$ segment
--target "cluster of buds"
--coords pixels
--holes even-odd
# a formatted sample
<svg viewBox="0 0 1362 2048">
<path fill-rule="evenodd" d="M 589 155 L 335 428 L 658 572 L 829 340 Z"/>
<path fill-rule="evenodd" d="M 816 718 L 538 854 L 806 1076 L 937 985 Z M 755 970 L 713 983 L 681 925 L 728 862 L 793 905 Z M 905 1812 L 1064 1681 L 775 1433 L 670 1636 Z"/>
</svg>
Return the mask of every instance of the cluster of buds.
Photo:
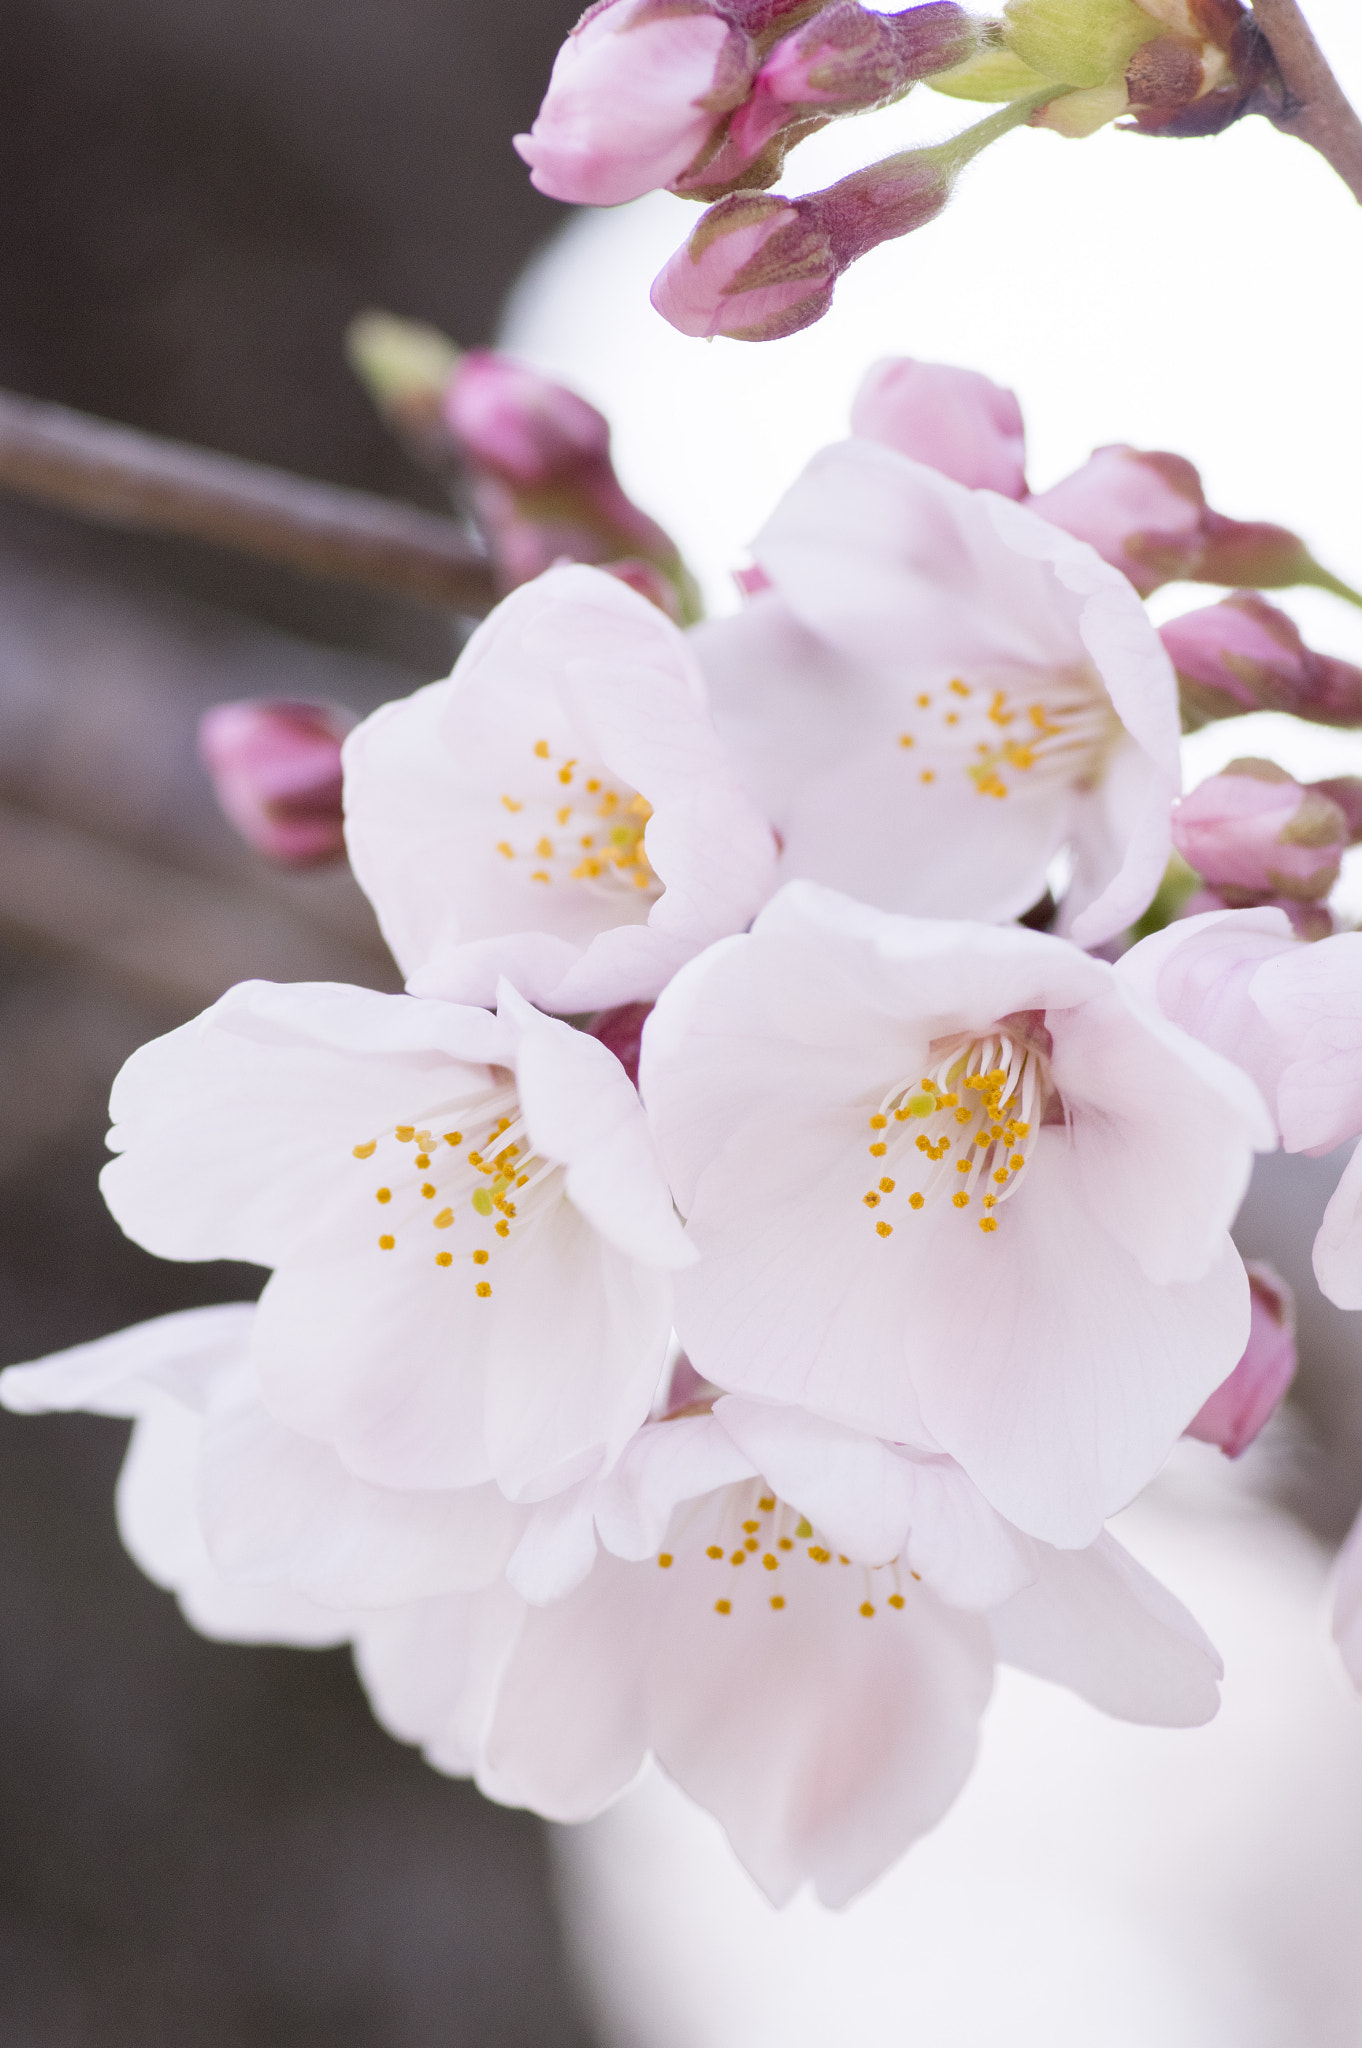
<svg viewBox="0 0 1362 2048">
<path fill-rule="evenodd" d="M 355 320 L 347 337 L 351 361 L 380 410 L 416 458 L 443 475 L 461 492 L 486 544 L 499 588 L 506 593 L 565 560 L 609 568 L 683 623 L 699 616 L 699 593 L 673 540 L 625 494 L 612 464 L 609 423 L 586 399 L 520 362 L 490 350 L 460 350 L 435 330 L 373 312 Z"/>
<path fill-rule="evenodd" d="M 1351 816 L 1359 809 L 1348 778 L 1331 785 L 1302 785 L 1271 760 L 1248 758 L 1232 761 L 1222 772 L 1207 779 L 1177 805 L 1172 817 L 1172 838 L 1178 853 L 1205 885 L 1185 902 L 1182 914 L 1273 905 L 1285 911 L 1301 938 L 1314 939 L 1330 935 L 1334 923 L 1324 900 L 1338 879 L 1342 857 L 1354 838 Z"/>
<path fill-rule="evenodd" d="M 1031 116 L 1033 123 L 1071 137 L 1083 137 L 1127 113 L 1138 131 L 1177 137 L 1216 134 L 1247 113 L 1280 103 L 1281 91 L 1269 46 L 1241 0 L 1008 0 L 1002 18 L 986 27 L 979 51 L 949 76 L 932 81 L 938 90 L 967 100 L 1018 100 L 1051 91 Z"/>
<path fill-rule="evenodd" d="M 779 338 L 811 325 L 828 310 L 838 276 L 855 260 L 883 242 L 901 237 L 933 220 L 944 207 L 962 170 L 982 148 L 1019 123 L 1025 114 L 1009 108 L 940 145 L 903 152 L 854 173 L 823 190 L 794 200 L 761 192 L 737 191 L 715 203 L 655 280 L 650 297 L 656 310 L 684 335 L 756 341 Z"/>
<path fill-rule="evenodd" d="M 778 176 L 791 146 L 834 118 L 883 106 L 901 98 L 918 79 L 961 66 L 975 49 L 976 29 L 954 0 L 930 0 L 895 14 L 880 14 L 849 0 L 832 0 L 820 7 L 805 0 L 602 0 L 581 18 L 560 51 L 542 107 L 530 132 L 514 140 L 538 190 L 566 202 L 610 206 L 662 187 L 705 200 L 766 187 Z"/>
</svg>

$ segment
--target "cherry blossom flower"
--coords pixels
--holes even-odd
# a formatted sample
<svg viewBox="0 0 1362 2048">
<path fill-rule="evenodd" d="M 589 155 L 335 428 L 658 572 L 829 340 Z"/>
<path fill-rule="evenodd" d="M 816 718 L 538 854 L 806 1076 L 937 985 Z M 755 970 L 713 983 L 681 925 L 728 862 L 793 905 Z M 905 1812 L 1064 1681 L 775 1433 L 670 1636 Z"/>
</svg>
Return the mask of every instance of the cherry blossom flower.
<svg viewBox="0 0 1362 2048">
<path fill-rule="evenodd" d="M 1271 1123 L 1247 1077 L 1137 999 L 1108 964 L 1034 931 L 892 917 L 808 884 L 791 884 L 758 918 L 750 934 L 724 942 L 681 971 L 644 1027 L 641 1091 L 699 1262 L 678 1280 L 677 1332 L 698 1372 L 731 1391 L 800 1405 L 891 1440 L 929 1441 L 956 1460 L 992 1505 L 1024 1531 L 1058 1545 L 1080 1546 L 1156 1472 L 1176 1438 L 1242 1355 L 1249 1332 L 1248 1282 L 1227 1231 L 1248 1180 L 1252 1148 L 1273 1146 Z"/>
<path fill-rule="evenodd" d="M 702 676 L 686 636 L 653 606 L 615 578 L 581 566 L 554 570 L 507 598 L 476 633 L 449 678 L 377 711 L 345 743 L 345 795 L 350 859 L 413 993 L 456 1002 L 491 1003 L 501 974 L 542 1008 L 574 1013 L 654 997 L 680 963 L 716 938 L 745 926 L 773 886 L 776 854 L 771 832 L 741 788 L 711 724 Z"/>
<path fill-rule="evenodd" d="M 1192 1726 L 1213 1714 L 1219 1662 L 1189 1615 L 1107 1535 L 1077 1554 L 1031 1544 L 999 1522 L 947 1458 L 914 1455 L 799 1414 L 723 1399 L 710 1415 L 679 1416 L 644 1428 L 596 1504 L 603 1549 L 577 1587 L 559 1600 L 514 1611 L 502 1590 L 399 1608 L 367 1620 L 358 1631 L 357 1661 L 379 1716 L 444 1770 L 473 1774 L 489 1795 L 568 1822 L 590 1816 L 630 1786 L 649 1757 L 723 1825 L 740 1860 L 777 1905 L 810 1881 L 825 1905 L 844 1905 L 942 1817 L 968 1776 L 998 1657 L 1065 1684 L 1107 1712 L 1133 1720 Z"/>
<path fill-rule="evenodd" d="M 129 1235 L 164 1258 L 236 1258 L 271 1267 L 251 1345 L 265 1398 L 278 1421 L 335 1449 L 355 1476 L 394 1487 L 472 1486 L 494 1478 L 510 1493 L 565 1484 L 624 1441 L 646 1414 L 667 1352 L 673 1268 L 689 1258 L 632 1084 L 601 1042 L 537 1013 L 505 984 L 498 1014 L 336 986 L 251 984 L 232 990 L 201 1018 L 136 1052 L 114 1084 L 112 1161 L 101 1183 L 112 1211 Z"/>
<path fill-rule="evenodd" d="M 691 636 L 709 681 L 717 726 L 750 789 L 782 837 L 781 875 L 822 881 L 885 909 L 944 916 L 1012 919 L 1040 899 L 1057 854 L 1074 863 L 1062 916 L 1078 943 L 1092 946 L 1127 926 L 1147 905 L 1167 863 L 1169 808 L 1179 782 L 1176 692 L 1172 668 L 1130 584 L 1086 547 L 991 492 L 972 491 L 884 446 L 854 440 L 823 450 L 789 492 L 753 545 L 768 585 L 735 617 L 702 625 Z"/>
</svg>

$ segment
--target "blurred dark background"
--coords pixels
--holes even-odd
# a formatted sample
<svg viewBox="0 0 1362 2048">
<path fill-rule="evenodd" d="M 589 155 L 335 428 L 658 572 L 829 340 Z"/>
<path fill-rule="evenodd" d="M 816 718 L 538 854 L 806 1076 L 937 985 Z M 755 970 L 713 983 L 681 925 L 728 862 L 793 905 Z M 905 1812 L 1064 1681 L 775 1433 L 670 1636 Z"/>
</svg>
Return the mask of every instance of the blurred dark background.
<svg viewBox="0 0 1362 2048">
<path fill-rule="evenodd" d="M 345 1654 L 236 1649 L 201 1641 L 121 1553 L 111 1510 L 125 1427 L 89 1418 L 0 1418 L 0 2040 L 6 2048 L 437 2048 L 586 2048 L 555 1925 L 542 1829 L 437 1776 L 373 1725 Z M 505 289 L 562 212 L 533 193 L 508 139 L 530 122 L 573 3 L 569 0 L 8 0 L 0 15 L 0 384 L 299 472 L 438 505 L 433 486 L 398 453 L 345 368 L 340 338 L 353 313 L 372 304 L 435 323 L 465 343 L 489 339 Z M 206 549 L 86 527 L 0 498 L 0 1348 L 13 1362 L 185 1304 L 254 1293 L 259 1273 L 158 1264 L 120 1238 L 96 1193 L 109 1079 L 128 1052 L 246 974 L 394 982 L 372 921 L 345 874 L 279 877 L 257 863 L 217 819 L 192 743 L 198 711 L 213 700 L 256 693 L 333 697 L 362 709 L 448 668 L 457 625 L 433 611 L 314 583 Z"/>
</svg>

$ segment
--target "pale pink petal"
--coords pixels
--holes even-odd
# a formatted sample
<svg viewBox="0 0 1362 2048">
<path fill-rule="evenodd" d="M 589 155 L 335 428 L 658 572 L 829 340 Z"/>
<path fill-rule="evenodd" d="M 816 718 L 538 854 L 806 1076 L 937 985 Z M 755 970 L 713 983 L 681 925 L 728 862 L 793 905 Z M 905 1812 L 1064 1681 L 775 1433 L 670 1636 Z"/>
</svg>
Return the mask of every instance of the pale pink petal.
<svg viewBox="0 0 1362 2048">
<path fill-rule="evenodd" d="M 693 1415 L 646 1426 L 635 1435 L 597 1491 L 595 1509 L 597 1531 L 606 1547 L 619 1557 L 633 1561 L 651 1558 L 660 1550 L 676 1506 L 734 1482 L 758 1476 L 756 1468 L 712 1415 Z"/>
<path fill-rule="evenodd" d="M 1336 1569 L 1333 1633 L 1345 1667 L 1355 1686 L 1362 1690 L 1362 1517 L 1353 1527 L 1338 1557 Z"/>
<path fill-rule="evenodd" d="M 988 489 L 1015 500 L 1025 496 L 1025 440 L 1021 411 L 1014 394 L 974 371 L 904 358 L 887 358 L 871 366 L 853 401 L 850 424 L 853 435 L 886 445 L 972 489 Z"/>
<path fill-rule="evenodd" d="M 216 1381 L 246 1358 L 256 1308 L 248 1302 L 179 1311 L 50 1355 L 35 1363 L 11 1366 L 0 1377 L 0 1402 L 14 1412 L 27 1414 L 77 1410 L 131 1417 L 142 1413 L 153 1389 L 169 1395 L 185 1407 L 202 1413 Z"/>
<path fill-rule="evenodd" d="M 1197 1726 L 1213 1718 L 1219 1704 L 1217 1682 L 1224 1669 L 1218 1654 L 1188 1611 L 1106 1532 L 1084 1550 L 1055 1550 L 1039 1545 L 1039 1577 L 988 1617 L 997 1651 L 1001 1659 L 1073 1690 L 1110 1715 L 1130 1721 L 1166 1726 Z"/>
<path fill-rule="evenodd" d="M 1362 1144 L 1354 1151 L 1325 1210 L 1313 1250 L 1313 1267 L 1321 1290 L 1337 1307 L 1351 1310 L 1362 1309 Z"/>
<path fill-rule="evenodd" d="M 1325 1150 L 1362 1131 L 1362 934 L 1348 932 L 1308 945 L 1293 946 L 1263 966 L 1252 982 L 1252 998 L 1286 1049 L 1286 1059 L 1277 1093 L 1277 1109 L 1287 1150 Z"/>
</svg>

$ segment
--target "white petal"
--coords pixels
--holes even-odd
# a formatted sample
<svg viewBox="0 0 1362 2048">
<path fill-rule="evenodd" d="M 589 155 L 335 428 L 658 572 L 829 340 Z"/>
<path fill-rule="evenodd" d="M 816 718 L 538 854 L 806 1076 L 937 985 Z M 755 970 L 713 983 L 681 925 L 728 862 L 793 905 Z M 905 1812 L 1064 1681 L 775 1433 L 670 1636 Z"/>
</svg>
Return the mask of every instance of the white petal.
<svg viewBox="0 0 1362 2048">
<path fill-rule="evenodd" d="M 161 1256 L 182 1259 L 233 1258 L 264 1265 L 277 1264 L 296 1237 L 349 1198 L 340 1172 L 353 1147 L 435 1101 L 458 1101 L 488 1086 L 487 1062 L 507 1058 L 506 1031 L 484 1012 L 328 984 L 275 985 L 256 982 L 237 986 L 194 1022 L 141 1048 L 123 1067 L 112 1089 L 110 1146 L 122 1155 L 105 1167 L 100 1183 L 113 1215 L 130 1237 Z"/>
<path fill-rule="evenodd" d="M 1284 1140 L 1289 1150 L 1324 1150 L 1362 1131 L 1362 934 L 1349 931 L 1311 945 L 1296 946 L 1264 964 L 1252 981 L 1252 997 L 1283 1044 L 1287 1054 L 1276 1101 Z"/>
<path fill-rule="evenodd" d="M 392 1491 L 366 1484 L 347 1472 L 331 1449 L 287 1430 L 250 1396 L 223 1406 L 206 1424 L 199 1466 L 199 1515 L 215 1567 L 227 1578 L 252 1584 L 283 1584 L 328 1607 L 363 1608 L 421 1599 L 487 1584 L 505 1568 L 524 1518 L 494 1486 L 440 1492 Z"/>
<path fill-rule="evenodd" d="M 377 1718 L 399 1739 L 421 1744 L 429 1761 L 453 1775 L 471 1775 L 477 1766 L 497 1689 L 523 1622 L 526 1607 L 516 1594 L 503 1584 L 480 1592 L 409 1604 L 363 1617 L 355 1633 L 355 1664 Z"/>
<path fill-rule="evenodd" d="M 1362 1144 L 1354 1151 L 1327 1206 L 1313 1248 L 1313 1267 L 1321 1290 L 1337 1307 L 1351 1310 L 1362 1309 Z"/>
<path fill-rule="evenodd" d="M 635 1258 L 662 1268 L 679 1267 L 694 1260 L 675 1212 L 639 1097 L 618 1059 L 598 1040 L 533 1010 L 504 980 L 498 991 L 499 1013 L 516 1035 L 516 1070 L 519 1099 L 537 1154 L 567 1167 L 566 1195 L 608 1241 Z"/>
<path fill-rule="evenodd" d="M 238 1366 L 247 1354 L 256 1305 L 242 1302 L 176 1312 L 49 1356 L 39 1362 L 10 1367 L 0 1378 L 0 1403 L 18 1413 L 81 1410 L 134 1417 L 146 1408 L 152 1389 L 171 1395 L 185 1407 L 202 1412 L 219 1377 Z"/>
<path fill-rule="evenodd" d="M 1333 1634 L 1345 1667 L 1355 1686 L 1362 1690 L 1362 1517 L 1355 1523 L 1338 1556 L 1336 1568 L 1333 1621 Z"/>
<path fill-rule="evenodd" d="M 588 1575 L 597 1556 L 593 1511 L 595 1479 L 588 1479 L 530 1510 L 528 1524 L 507 1568 L 507 1580 L 519 1595 L 536 1606 L 556 1600 L 573 1591 Z"/>
<path fill-rule="evenodd" d="M 661 1550 L 675 1508 L 728 1484 L 757 1476 L 757 1469 L 713 1416 L 684 1416 L 643 1427 L 627 1444 L 617 1464 L 601 1483 L 596 1500 L 596 1524 L 602 1543 L 617 1556 L 636 1561 L 652 1558 Z"/>
<path fill-rule="evenodd" d="M 1169 1726 L 1198 1726 L 1213 1717 L 1219 1705 L 1217 1682 L 1223 1672 L 1221 1660 L 1193 1617 L 1106 1532 L 1086 1550 L 1058 1550 L 1039 1546 L 1039 1579 L 989 1617 L 1000 1658 L 1070 1688 L 1107 1713 L 1126 1720 Z"/>
</svg>

